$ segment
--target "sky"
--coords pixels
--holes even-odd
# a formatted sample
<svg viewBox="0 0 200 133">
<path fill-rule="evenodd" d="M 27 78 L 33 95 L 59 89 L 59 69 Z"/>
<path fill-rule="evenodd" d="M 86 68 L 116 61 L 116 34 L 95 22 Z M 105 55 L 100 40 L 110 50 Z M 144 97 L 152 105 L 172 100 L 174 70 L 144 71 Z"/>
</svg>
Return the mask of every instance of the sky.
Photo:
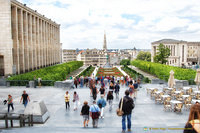
<svg viewBox="0 0 200 133">
<path fill-rule="evenodd" d="M 196 41 L 200 41 L 200 0 L 18 0 L 22 3 L 43 15 L 61 25 L 60 29 L 61 31 L 61 42 L 63 45 L 63 49 L 73 49 L 80 48 L 78 49 L 95 48 L 102 49 L 103 47 L 104 32 L 106 33 L 107 41 L 107 47 L 110 49 L 121 49 L 128 48 L 147 49 L 151 49 L 151 42 L 157 41 L 163 39 L 173 39 L 198 42 Z"/>
</svg>

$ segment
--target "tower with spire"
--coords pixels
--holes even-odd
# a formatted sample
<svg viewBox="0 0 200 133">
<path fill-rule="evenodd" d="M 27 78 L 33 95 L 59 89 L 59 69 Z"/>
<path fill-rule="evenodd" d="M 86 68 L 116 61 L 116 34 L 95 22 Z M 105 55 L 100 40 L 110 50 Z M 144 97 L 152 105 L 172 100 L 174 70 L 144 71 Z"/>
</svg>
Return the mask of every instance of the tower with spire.
<svg viewBox="0 0 200 133">
<path fill-rule="evenodd" d="M 107 49 L 107 45 L 106 38 L 106 34 L 104 30 L 104 40 L 103 49 L 106 53 Z"/>
</svg>

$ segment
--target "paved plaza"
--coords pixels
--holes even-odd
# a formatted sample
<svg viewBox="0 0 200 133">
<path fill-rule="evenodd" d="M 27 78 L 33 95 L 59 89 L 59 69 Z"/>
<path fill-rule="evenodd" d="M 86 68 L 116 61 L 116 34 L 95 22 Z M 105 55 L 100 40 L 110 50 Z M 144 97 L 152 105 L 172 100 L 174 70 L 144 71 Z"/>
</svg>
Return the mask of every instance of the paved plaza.
<svg viewBox="0 0 200 133">
<path fill-rule="evenodd" d="M 36 124 L 32 127 L 17 128 L 7 129 L 0 129 L 1 133 L 56 133 L 62 133 L 66 132 L 71 133 L 84 133 L 88 132 L 93 133 L 101 133 L 105 132 L 114 133 L 121 133 L 121 117 L 118 117 L 115 112 L 118 106 L 119 100 L 114 98 L 114 103 L 113 110 L 109 112 L 108 106 L 106 106 L 105 111 L 105 118 L 99 120 L 99 126 L 96 130 L 92 128 L 91 118 L 90 120 L 88 128 L 83 128 L 82 120 L 82 116 L 80 116 L 80 112 L 83 101 L 88 100 L 90 105 L 92 101 L 90 95 L 89 88 L 81 88 L 73 90 L 70 90 L 70 94 L 71 98 L 70 101 L 71 109 L 66 111 L 65 107 L 64 96 L 66 89 L 62 89 L 50 87 L 44 87 L 40 88 L 35 88 L 37 89 L 29 88 L 26 89 L 30 97 L 31 101 L 38 101 L 43 100 L 45 103 L 50 113 L 50 117 L 45 124 Z M 155 101 L 150 99 L 150 97 L 146 92 L 146 87 L 153 87 L 162 88 L 163 85 L 144 84 L 138 93 L 137 99 L 135 101 L 136 106 L 132 114 L 132 132 L 135 133 L 170 133 L 182 133 L 182 130 L 172 130 L 178 128 L 183 128 L 188 118 L 189 112 L 183 109 L 182 113 L 180 114 L 173 112 L 167 112 L 163 111 L 163 104 L 155 104 Z M 3 106 L 2 102 L 5 98 L 6 99 L 8 94 L 13 95 L 14 101 L 15 113 L 23 112 L 24 107 L 19 103 L 22 92 L 26 87 L 11 87 L 9 88 L 0 88 L 0 98 L 1 102 L 0 109 L 1 112 L 7 112 L 7 105 Z M 77 111 L 73 111 L 73 105 L 72 101 L 73 93 L 76 90 L 79 95 L 81 105 Z M 120 98 L 124 93 L 125 89 L 129 88 L 122 86 L 120 92 Z M 0 128 L 4 127 L 4 121 L 0 121 Z M 13 125 L 16 126 L 17 122 Z M 169 128 L 172 128 L 171 131 Z M 98 98 L 100 97 L 98 94 Z"/>
</svg>

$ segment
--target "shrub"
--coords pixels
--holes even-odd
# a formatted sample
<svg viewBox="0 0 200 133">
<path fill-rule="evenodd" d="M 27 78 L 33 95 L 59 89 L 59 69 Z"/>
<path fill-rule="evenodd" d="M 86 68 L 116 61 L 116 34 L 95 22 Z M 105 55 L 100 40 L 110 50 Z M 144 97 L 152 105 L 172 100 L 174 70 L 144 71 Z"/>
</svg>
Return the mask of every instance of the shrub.
<svg viewBox="0 0 200 133">
<path fill-rule="evenodd" d="M 12 77 L 8 78 L 8 81 L 16 81 L 12 83 L 16 83 L 13 85 L 17 85 L 17 80 L 21 81 L 20 84 L 21 85 L 26 85 L 27 81 L 27 80 L 29 81 L 34 80 L 34 75 L 36 78 L 40 78 L 39 77 L 43 80 L 50 80 L 48 84 L 47 82 L 44 84 L 48 85 L 52 85 L 52 81 L 54 83 L 56 81 L 61 81 L 65 80 L 67 75 L 71 72 L 83 66 L 83 62 L 81 61 L 73 61 L 69 62 L 48 67 L 39 69 L 37 70 L 22 74 L 18 75 L 10 76 Z M 22 82 L 22 80 L 25 80 L 26 82 Z"/>
<path fill-rule="evenodd" d="M 196 71 L 191 69 L 186 69 L 172 66 L 156 63 L 144 61 L 139 60 L 135 60 L 131 62 L 131 65 L 133 65 L 138 68 L 155 76 L 157 76 L 157 77 L 166 81 L 168 81 L 168 80 L 170 73 L 168 73 L 172 70 L 174 71 L 174 75 L 175 79 L 184 80 L 188 80 L 190 82 L 191 82 L 190 80 L 194 80 L 196 73 Z"/>
</svg>

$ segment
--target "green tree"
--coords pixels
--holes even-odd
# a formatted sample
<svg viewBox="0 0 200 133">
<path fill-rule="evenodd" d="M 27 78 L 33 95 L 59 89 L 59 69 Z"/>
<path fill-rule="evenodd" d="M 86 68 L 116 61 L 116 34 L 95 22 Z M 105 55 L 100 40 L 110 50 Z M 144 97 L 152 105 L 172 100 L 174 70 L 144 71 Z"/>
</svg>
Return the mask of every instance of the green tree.
<svg viewBox="0 0 200 133">
<path fill-rule="evenodd" d="M 123 66 L 127 65 L 130 65 L 130 60 L 128 59 L 123 59 L 120 63 L 120 65 L 125 65 Z"/>
<path fill-rule="evenodd" d="M 139 60 L 149 61 L 150 63 L 151 59 L 151 53 L 149 52 L 140 51 L 138 54 L 136 59 Z"/>
<path fill-rule="evenodd" d="M 166 48 L 162 43 L 158 46 L 158 50 L 157 48 L 158 52 L 157 51 L 156 56 L 154 56 L 154 62 L 164 64 L 168 62 L 167 58 L 170 56 L 170 50 L 167 46 Z"/>
</svg>

